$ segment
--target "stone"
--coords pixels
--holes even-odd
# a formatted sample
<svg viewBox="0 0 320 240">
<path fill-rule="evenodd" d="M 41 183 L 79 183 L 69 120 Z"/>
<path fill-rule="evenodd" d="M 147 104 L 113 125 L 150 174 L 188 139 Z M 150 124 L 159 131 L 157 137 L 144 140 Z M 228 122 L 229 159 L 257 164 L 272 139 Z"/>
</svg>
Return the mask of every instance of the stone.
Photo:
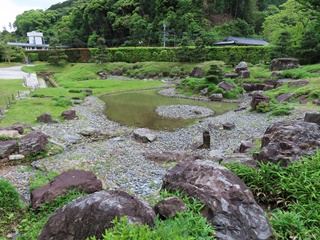
<svg viewBox="0 0 320 240">
<path fill-rule="evenodd" d="M 235 73 L 239 74 L 241 72 L 239 71 L 248 70 L 248 64 L 246 62 L 242 61 L 236 66 L 235 71 Z"/>
<path fill-rule="evenodd" d="M 202 69 L 203 68 L 197 67 L 195 67 L 190 74 L 190 77 L 198 78 L 202 78 L 204 77 L 204 73 Z"/>
<path fill-rule="evenodd" d="M 231 130 L 235 128 L 235 124 L 234 123 L 230 123 L 229 122 L 222 124 L 224 130 Z"/>
<path fill-rule="evenodd" d="M 294 79 L 290 78 L 287 78 L 283 79 L 278 79 L 275 84 L 275 88 L 277 88 L 285 84 L 285 83 L 289 83 L 288 84 L 294 81 Z"/>
<path fill-rule="evenodd" d="M 133 131 L 133 136 L 135 139 L 144 143 L 153 142 L 157 139 L 157 137 L 150 129 L 144 128 L 138 128 Z"/>
<path fill-rule="evenodd" d="M 102 190 L 102 182 L 98 179 L 94 173 L 86 171 L 80 170 L 70 170 L 65 172 L 64 172 L 59 175 L 52 180 L 46 185 L 36 189 L 31 192 L 31 197 L 32 207 L 35 208 L 42 206 L 46 202 L 50 202 L 56 198 L 56 197 L 65 195 L 67 191 L 72 190 L 77 190 L 82 191 L 89 194 Z"/>
<path fill-rule="evenodd" d="M 314 155 L 320 145 L 320 126 L 315 123 L 306 122 L 302 121 L 289 121 L 285 122 L 278 122 L 271 125 L 266 130 L 262 139 L 262 147 L 260 151 L 257 159 L 266 163 L 270 161 L 271 162 L 276 164 L 280 163 L 281 166 L 285 167 L 289 165 L 295 161 L 299 161 L 303 156 L 307 156 Z"/>
<path fill-rule="evenodd" d="M 38 240 L 57 239 L 66 239 L 73 240 L 86 239 L 94 235 L 98 239 L 102 239 L 102 234 L 104 234 L 106 229 L 112 228 L 115 225 L 111 222 L 117 217 L 119 219 L 125 215 L 129 223 L 146 224 L 153 228 L 156 215 L 152 206 L 147 203 L 140 200 L 138 198 L 123 191 L 101 191 L 82 197 L 78 198 L 64 206 L 59 208 L 52 214 L 42 230 Z"/>
<path fill-rule="evenodd" d="M 11 126 L 3 127 L 0 128 L 0 132 L 4 130 L 6 131 L 15 130 L 20 134 L 23 134 L 24 130 L 25 129 L 21 126 L 15 125 Z"/>
<path fill-rule="evenodd" d="M 21 136 L 17 130 L 0 130 L 0 136 L 13 139 L 17 138 L 21 138 Z"/>
<path fill-rule="evenodd" d="M 0 141 L 0 159 L 2 159 L 7 157 L 11 154 L 15 152 L 17 147 L 17 142 L 13 140 L 9 140 L 11 141 Z"/>
<path fill-rule="evenodd" d="M 95 128 L 90 127 L 83 129 L 78 133 L 83 136 L 88 137 L 92 136 L 98 133 L 99 131 Z"/>
<path fill-rule="evenodd" d="M 51 114 L 47 113 L 45 113 L 37 117 L 37 121 L 40 122 L 46 123 L 50 123 L 52 122 L 52 118 Z"/>
<path fill-rule="evenodd" d="M 212 101 L 222 101 L 223 97 L 224 96 L 220 93 L 213 93 L 215 94 L 211 94 L 209 97 L 209 100 Z"/>
<path fill-rule="evenodd" d="M 293 81 L 288 84 L 288 87 L 297 86 L 305 85 L 309 85 L 309 81 L 307 80 L 300 79 L 298 80 Z"/>
<path fill-rule="evenodd" d="M 21 160 L 25 158 L 25 156 L 20 154 L 13 154 L 15 155 L 11 155 L 7 158 L 9 158 L 9 160 Z"/>
<path fill-rule="evenodd" d="M 210 132 L 206 130 L 204 131 L 203 132 L 203 144 L 202 148 L 205 149 L 209 149 L 210 147 Z"/>
<path fill-rule="evenodd" d="M 224 90 L 225 91 L 232 91 L 236 88 L 233 86 L 234 85 L 228 82 L 221 82 L 217 84 L 217 88 L 218 87 Z"/>
<path fill-rule="evenodd" d="M 61 113 L 61 117 L 63 117 L 63 118 L 68 120 L 72 120 L 76 118 L 76 111 L 74 110 L 67 110 Z"/>
<path fill-rule="evenodd" d="M 251 155 L 243 153 L 231 153 L 233 154 L 228 154 L 223 157 L 220 162 L 221 162 L 224 164 L 235 164 L 240 163 L 249 167 L 258 169 L 259 167 L 258 161 Z"/>
<path fill-rule="evenodd" d="M 262 209 L 255 201 L 251 191 L 236 175 L 226 168 L 210 161 L 197 160 L 193 162 L 182 162 L 169 170 L 164 177 L 162 188 L 169 191 L 173 191 L 180 190 L 187 196 L 195 198 L 200 202 L 205 205 L 201 212 L 210 224 L 214 227 L 216 232 L 215 239 L 221 240 L 222 239 L 234 240 L 245 239 L 273 239 L 273 234 L 267 219 Z"/>
<path fill-rule="evenodd" d="M 208 91 L 208 88 L 205 88 L 201 90 L 200 93 L 200 94 L 204 96 L 207 95 Z"/>
<path fill-rule="evenodd" d="M 66 134 L 61 137 L 66 141 L 71 144 L 73 144 L 77 143 L 81 141 L 81 137 L 79 136 Z"/>
<path fill-rule="evenodd" d="M 87 93 L 87 95 L 92 95 L 93 93 L 92 89 L 84 89 L 81 91 Z"/>
<path fill-rule="evenodd" d="M 311 102 L 314 102 L 312 103 L 320 106 L 320 100 L 319 99 L 315 99 Z"/>
<path fill-rule="evenodd" d="M 246 70 L 241 70 L 239 73 L 239 77 L 243 79 L 248 78 L 250 78 L 250 71 Z"/>
<path fill-rule="evenodd" d="M 183 200 L 177 197 L 168 197 L 170 198 L 166 198 L 159 202 L 155 205 L 155 213 L 160 216 L 161 219 L 164 220 L 175 217 L 177 212 L 183 212 L 187 211 L 187 206 L 183 201 Z"/>
<path fill-rule="evenodd" d="M 303 95 L 299 97 L 298 96 L 298 100 L 300 104 L 307 104 L 308 102 L 307 97 L 308 99 L 308 95 Z"/>
<path fill-rule="evenodd" d="M 290 69 L 299 68 L 299 60 L 295 58 L 275 58 L 277 59 L 273 59 L 270 63 L 270 68 L 269 66 L 270 71 L 277 71 Z"/>
<path fill-rule="evenodd" d="M 46 149 L 46 144 L 48 143 L 48 139 L 46 135 L 37 133 L 30 133 L 32 134 L 28 134 L 21 138 L 21 139 L 18 144 L 19 146 L 19 153 L 25 155 L 29 155 L 33 153 L 36 153 L 40 151 L 45 151 Z"/>
<path fill-rule="evenodd" d="M 194 161 L 197 159 L 201 159 L 204 157 L 197 153 L 192 153 L 180 151 L 171 151 L 169 152 L 147 152 L 143 154 L 146 158 L 147 159 L 156 162 L 173 162 L 190 161 Z"/>
<path fill-rule="evenodd" d="M 295 94 L 293 91 L 292 93 L 290 93 L 282 94 L 276 97 L 276 100 L 280 103 L 289 101 Z"/>
<path fill-rule="evenodd" d="M 239 152 L 241 153 L 245 153 L 249 151 L 253 148 L 257 146 L 258 145 L 250 141 L 244 141 L 242 142 L 241 143 L 239 148 Z"/>
<path fill-rule="evenodd" d="M 304 122 L 308 122 L 315 123 L 319 125 L 320 125 L 320 113 L 306 113 L 304 117 Z"/>
<path fill-rule="evenodd" d="M 233 79 L 238 77 L 240 75 L 237 73 L 227 73 L 223 76 L 226 78 L 230 78 Z"/>
<path fill-rule="evenodd" d="M 261 102 L 264 102 L 269 103 L 270 99 L 271 98 L 261 93 L 257 92 L 255 92 L 252 96 L 251 104 L 251 108 L 254 110 L 256 110 L 257 105 Z"/>
</svg>

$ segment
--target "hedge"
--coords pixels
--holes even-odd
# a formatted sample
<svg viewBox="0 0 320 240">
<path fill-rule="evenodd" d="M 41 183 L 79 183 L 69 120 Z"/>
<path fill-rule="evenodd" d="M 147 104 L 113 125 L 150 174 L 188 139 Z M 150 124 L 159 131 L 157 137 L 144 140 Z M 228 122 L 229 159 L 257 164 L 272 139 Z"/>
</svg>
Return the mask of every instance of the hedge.
<svg viewBox="0 0 320 240">
<path fill-rule="evenodd" d="M 178 59 L 184 59 L 178 54 L 188 54 L 189 58 L 184 58 L 187 59 L 197 59 L 197 57 L 193 58 L 189 56 L 195 54 L 200 50 L 195 47 L 187 47 L 186 49 L 176 48 L 152 47 L 123 47 L 119 48 L 108 48 L 108 60 L 112 62 L 117 62 L 119 61 L 132 63 L 136 62 L 155 61 L 175 62 Z M 259 46 L 230 46 L 226 47 L 208 47 L 204 48 L 205 60 L 218 60 L 223 61 L 229 64 L 236 64 L 242 61 L 251 62 L 249 63 L 255 64 L 263 62 L 270 62 L 270 57 L 271 47 Z M 68 62 L 74 63 L 79 62 L 90 62 L 91 56 L 97 53 L 98 49 L 96 48 L 72 48 L 64 50 L 68 58 Z M 37 52 L 39 61 L 48 61 L 49 50 L 40 50 L 38 51 L 26 51 L 34 61 Z"/>
</svg>

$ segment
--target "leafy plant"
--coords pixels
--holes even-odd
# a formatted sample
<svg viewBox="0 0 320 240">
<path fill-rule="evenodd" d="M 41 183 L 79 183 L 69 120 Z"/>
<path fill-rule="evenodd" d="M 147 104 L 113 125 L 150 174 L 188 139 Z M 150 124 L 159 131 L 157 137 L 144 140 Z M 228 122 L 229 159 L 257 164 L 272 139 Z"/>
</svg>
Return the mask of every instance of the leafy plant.
<svg viewBox="0 0 320 240">
<path fill-rule="evenodd" d="M 302 239 L 319 239 L 320 235 L 320 208 L 319 204 L 320 194 L 320 184 L 319 179 L 320 175 L 320 150 L 314 156 L 306 157 L 297 162 L 293 162 L 290 166 L 283 168 L 279 164 L 267 163 L 260 163 L 260 169 L 254 169 L 241 164 L 228 164 L 225 166 L 235 173 L 252 191 L 257 201 L 266 205 L 275 210 L 270 212 L 270 222 L 276 236 L 280 239 L 287 239 L 291 238 Z"/>
<path fill-rule="evenodd" d="M 18 210 L 22 208 L 22 206 L 19 193 L 18 192 L 12 184 L 12 183 L 6 180 L 0 179 L 0 209 L 7 211 L 11 211 Z"/>
<path fill-rule="evenodd" d="M 137 225 L 132 223 L 128 223 L 128 221 L 125 217 L 118 219 L 117 218 L 113 220 L 114 227 L 106 230 L 105 234 L 103 235 L 103 239 L 117 240 L 124 239 L 132 240 L 137 239 L 141 240 L 172 239 L 182 240 L 187 239 L 214 239 L 214 230 L 211 225 L 207 223 L 205 218 L 201 215 L 200 211 L 205 206 L 193 198 L 183 197 L 183 193 L 177 192 L 172 193 L 162 190 L 160 199 L 171 196 L 177 196 L 181 197 L 188 207 L 188 211 L 179 213 L 173 218 L 161 221 L 158 216 L 155 220 L 155 225 L 152 229 L 147 225 Z M 92 236 L 91 240 L 95 240 L 96 238 Z"/>
</svg>

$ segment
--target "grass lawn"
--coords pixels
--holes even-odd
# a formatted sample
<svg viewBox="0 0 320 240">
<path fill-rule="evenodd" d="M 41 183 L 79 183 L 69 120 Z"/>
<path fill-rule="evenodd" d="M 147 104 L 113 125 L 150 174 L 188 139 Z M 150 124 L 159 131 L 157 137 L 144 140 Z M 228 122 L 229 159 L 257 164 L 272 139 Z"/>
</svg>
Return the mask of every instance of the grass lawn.
<svg viewBox="0 0 320 240">
<path fill-rule="evenodd" d="M 0 108 L 5 110 L 6 106 L 7 101 L 8 103 L 8 99 L 9 97 L 11 101 L 12 100 L 12 96 L 13 94 L 14 98 L 18 95 L 18 91 L 29 91 L 29 89 L 24 87 L 23 84 L 23 80 L 1 80 L 0 78 Z"/>
</svg>

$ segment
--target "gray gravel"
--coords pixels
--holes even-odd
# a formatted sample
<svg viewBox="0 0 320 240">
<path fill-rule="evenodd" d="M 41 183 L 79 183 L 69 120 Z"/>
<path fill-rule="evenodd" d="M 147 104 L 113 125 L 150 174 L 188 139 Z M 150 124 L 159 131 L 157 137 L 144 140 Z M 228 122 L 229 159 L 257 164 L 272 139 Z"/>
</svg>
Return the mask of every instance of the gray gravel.
<svg viewBox="0 0 320 240">
<path fill-rule="evenodd" d="M 140 143 L 133 138 L 132 132 L 135 128 L 121 125 L 111 121 L 103 113 L 104 105 L 97 97 L 89 96 L 83 104 L 74 106 L 77 113 L 78 119 L 61 123 L 37 125 L 34 130 L 46 133 L 50 136 L 50 141 L 64 147 L 63 153 L 33 162 L 32 166 L 43 171 L 51 171 L 62 172 L 69 169 L 80 169 L 94 172 L 102 181 L 105 189 L 122 189 L 141 196 L 156 195 L 162 184 L 161 180 L 167 169 L 173 164 L 151 162 L 144 157 L 144 152 L 173 152 L 178 151 L 191 152 L 191 144 L 202 140 L 202 134 L 204 130 L 209 130 L 211 137 L 211 149 L 196 151 L 210 160 L 210 152 L 218 150 L 224 153 L 230 153 L 237 149 L 242 141 L 247 140 L 260 139 L 268 126 L 272 123 L 302 116 L 301 114 L 282 117 L 270 117 L 266 114 L 258 114 L 244 110 L 236 112 L 230 111 L 222 115 L 205 118 L 195 125 L 170 132 L 166 131 L 153 131 L 157 136 L 157 141 L 150 143 Z M 35 172 L 23 166 L 13 166 L 0 170 L 2 177 L 11 180 L 24 195 L 28 194 L 29 177 Z M 96 129 L 104 136 L 102 140 L 82 136 L 79 132 L 87 127 Z M 226 122 L 235 123 L 235 128 L 231 130 L 224 130 L 221 125 Z M 249 97 L 239 106 L 249 106 Z M 174 112 L 180 111 L 177 107 Z M 172 93 L 172 89 L 167 91 Z"/>
</svg>

